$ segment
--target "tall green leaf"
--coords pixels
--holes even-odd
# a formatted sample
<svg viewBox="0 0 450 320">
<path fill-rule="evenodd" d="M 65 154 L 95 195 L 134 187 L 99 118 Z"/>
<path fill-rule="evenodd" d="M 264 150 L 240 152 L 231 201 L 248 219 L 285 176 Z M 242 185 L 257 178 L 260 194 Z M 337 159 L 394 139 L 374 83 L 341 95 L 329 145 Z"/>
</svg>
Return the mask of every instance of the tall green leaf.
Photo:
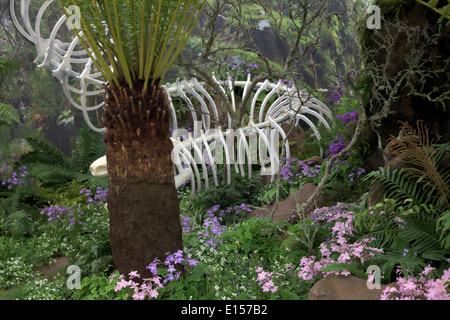
<svg viewBox="0 0 450 320">
<path fill-rule="evenodd" d="M 75 31 L 76 35 L 92 59 L 96 67 L 110 84 L 114 84 L 119 87 L 126 84 L 132 89 L 134 84 L 140 81 L 144 81 L 144 91 L 150 85 L 160 85 L 165 75 L 181 53 L 198 19 L 206 0 L 113 0 L 91 1 L 73 0 L 58 0 L 68 19 L 71 12 L 65 8 L 76 4 L 80 9 L 81 15 L 80 20 L 81 28 Z"/>
</svg>

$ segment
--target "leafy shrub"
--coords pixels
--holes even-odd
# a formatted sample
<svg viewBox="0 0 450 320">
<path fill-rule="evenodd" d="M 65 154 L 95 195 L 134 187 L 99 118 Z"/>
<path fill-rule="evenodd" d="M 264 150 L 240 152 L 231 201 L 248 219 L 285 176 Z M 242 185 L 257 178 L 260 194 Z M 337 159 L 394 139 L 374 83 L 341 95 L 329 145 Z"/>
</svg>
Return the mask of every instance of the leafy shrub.
<svg viewBox="0 0 450 320">
<path fill-rule="evenodd" d="M 71 298 L 74 300 L 128 300 L 131 295 L 131 290 L 125 290 L 121 291 L 115 290 L 116 285 L 119 280 L 114 278 L 114 275 L 118 276 L 118 272 L 116 271 L 110 276 L 103 274 L 94 274 L 90 276 L 83 277 L 81 281 L 80 288 L 75 290 Z"/>
<path fill-rule="evenodd" d="M 33 271 L 33 265 L 27 264 L 22 257 L 12 257 L 5 260 L 0 260 L 0 289 L 7 289 L 12 287 L 26 282 L 35 275 Z"/>
</svg>

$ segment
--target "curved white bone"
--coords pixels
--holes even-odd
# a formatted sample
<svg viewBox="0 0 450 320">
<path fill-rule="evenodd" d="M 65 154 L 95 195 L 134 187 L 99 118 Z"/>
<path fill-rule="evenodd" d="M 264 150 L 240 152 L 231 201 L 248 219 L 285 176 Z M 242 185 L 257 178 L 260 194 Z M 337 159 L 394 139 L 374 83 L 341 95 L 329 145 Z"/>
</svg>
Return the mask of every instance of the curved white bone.
<svg viewBox="0 0 450 320">
<path fill-rule="evenodd" d="M 175 109 L 171 97 L 181 97 L 186 103 L 191 113 L 194 127 L 194 136 L 184 141 L 173 139 L 174 147 L 174 175 L 177 188 L 190 178 L 192 193 L 201 189 L 201 180 L 208 188 L 209 180 L 202 148 L 206 151 L 205 157 L 210 163 L 214 179 L 214 184 L 218 185 L 217 172 L 217 154 L 213 154 L 211 147 L 215 148 L 222 144 L 225 155 L 227 178 L 227 184 L 231 183 L 231 166 L 235 150 L 239 164 L 235 162 L 236 171 L 244 175 L 244 159 L 248 160 L 248 175 L 251 175 L 252 166 L 251 159 L 252 155 L 245 134 L 250 129 L 258 135 L 258 153 L 263 171 L 268 163 L 271 169 L 263 174 L 270 174 L 273 180 L 278 167 L 278 155 L 273 148 L 280 140 L 275 138 L 279 132 L 285 144 L 286 154 L 289 158 L 289 146 L 286 134 L 279 124 L 293 118 L 297 126 L 301 119 L 311 128 L 317 139 L 321 138 L 315 123 L 305 115 L 308 115 L 318 120 L 320 124 L 329 130 L 330 126 L 325 118 L 332 119 L 332 112 L 325 104 L 293 87 L 289 88 L 280 81 L 275 84 L 267 80 L 256 84 L 257 91 L 252 95 L 248 123 L 244 125 L 244 116 L 241 128 L 237 128 L 238 143 L 230 151 L 224 138 L 230 134 L 227 129 L 232 129 L 232 119 L 227 109 L 225 114 L 228 118 L 228 128 L 219 127 L 219 115 L 216 104 L 206 88 L 194 78 L 190 80 L 178 80 L 174 83 L 163 86 L 167 93 L 170 105 L 173 130 L 178 128 Z M 94 70 L 93 62 L 85 50 L 76 50 L 80 43 L 76 36 L 69 43 L 58 39 L 59 31 L 67 20 L 63 13 L 54 26 L 46 26 L 45 30 L 51 29 L 49 39 L 42 38 L 41 32 L 44 14 L 51 5 L 60 5 L 54 0 L 47 0 L 39 7 L 32 25 L 30 17 L 30 0 L 10 0 L 10 9 L 13 22 L 20 33 L 28 40 L 36 44 L 38 54 L 35 63 L 50 70 L 55 77 L 61 81 L 64 92 L 69 102 L 76 108 L 82 111 L 84 119 L 91 129 L 98 132 L 103 132 L 107 129 L 94 126 L 89 117 L 89 112 L 97 111 L 105 105 L 101 98 L 99 103 L 92 104 L 90 97 L 98 96 L 103 90 L 104 83 L 102 74 Z M 212 76 L 226 97 L 230 99 L 232 110 L 236 111 L 236 102 L 235 87 L 244 87 L 244 96 L 248 91 L 252 76 L 248 75 L 246 81 L 233 81 L 229 74 L 227 80 L 219 82 L 213 72 Z M 93 162 L 89 168 L 94 176 L 107 176 L 106 155 Z M 259 123 L 255 123 L 255 110 L 260 96 L 264 90 L 267 92 L 261 104 L 258 116 Z M 202 110 L 201 121 L 197 122 L 198 115 L 195 111 L 192 98 L 199 102 Z M 269 151 L 269 162 L 263 162 L 263 146 Z M 278 98 L 269 106 L 269 101 L 276 94 Z M 202 169 L 204 178 L 201 178 L 198 164 Z M 21 8 L 16 11 L 16 3 Z M 200 164 L 193 161 L 200 160 Z"/>
</svg>

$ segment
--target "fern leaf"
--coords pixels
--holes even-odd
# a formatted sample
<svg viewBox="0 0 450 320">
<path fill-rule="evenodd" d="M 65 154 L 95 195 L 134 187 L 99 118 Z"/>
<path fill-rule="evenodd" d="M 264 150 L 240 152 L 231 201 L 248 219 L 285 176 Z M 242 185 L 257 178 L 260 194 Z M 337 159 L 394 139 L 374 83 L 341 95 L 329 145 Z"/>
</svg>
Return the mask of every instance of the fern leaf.
<svg viewBox="0 0 450 320">
<path fill-rule="evenodd" d="M 399 236 L 410 243 L 412 250 L 419 252 L 432 251 L 441 249 L 441 243 L 440 245 L 439 235 L 436 231 L 436 226 L 438 218 L 437 215 L 429 212 L 420 211 L 403 218 L 405 222 L 402 222 L 403 228 L 399 233 Z M 425 205 L 420 207 L 424 209 Z"/>
<path fill-rule="evenodd" d="M 3 59 L 0 59 L 0 80 L 2 79 L 10 73 L 11 73 L 12 70 L 18 68 L 19 66 L 19 65 L 16 61 Z"/>
<path fill-rule="evenodd" d="M 25 138 L 28 143 L 34 151 L 28 153 L 21 157 L 21 161 L 23 164 L 38 163 L 52 164 L 58 166 L 68 168 L 70 167 L 69 162 L 66 156 L 55 146 L 41 135 L 34 136 L 29 136 Z"/>
<path fill-rule="evenodd" d="M 87 125 L 88 124 L 84 124 L 80 128 L 77 136 L 75 142 L 72 152 L 72 161 L 73 165 L 76 169 L 75 170 L 79 172 L 85 172 L 88 170 L 91 163 L 105 154 L 105 144 L 101 140 L 101 135 L 92 131 Z"/>
<path fill-rule="evenodd" d="M 445 212 L 444 212 L 440 218 L 437 221 L 436 227 L 440 234 L 440 238 L 439 239 L 443 248 L 446 249 L 450 249 L 450 210 Z"/>
<path fill-rule="evenodd" d="M 18 110 L 11 106 L 6 104 L 0 103 L 0 118 L 1 120 L 5 120 L 6 122 L 13 121 L 17 123 L 20 123 L 20 115 Z"/>
<path fill-rule="evenodd" d="M 103 189 L 108 188 L 109 184 L 109 178 L 107 177 L 95 177 L 90 174 L 86 174 L 80 173 L 76 175 L 76 181 L 84 184 L 88 187 L 95 189 L 95 188 L 99 187 Z"/>
<path fill-rule="evenodd" d="M 62 180 L 74 180 L 75 173 L 67 168 L 63 167 L 45 164 L 36 164 L 30 167 L 30 174 L 36 178 L 47 183 L 52 182 L 58 182 Z"/>
<path fill-rule="evenodd" d="M 389 280 L 387 281 L 391 280 L 391 276 L 393 271 L 396 266 L 400 265 L 404 274 L 406 279 L 408 279 L 408 276 L 422 271 L 426 266 L 425 262 L 411 251 L 409 251 L 405 256 L 402 252 L 395 251 L 391 252 L 387 252 L 382 254 L 376 254 L 376 256 L 381 262 L 380 272 Z"/>
</svg>

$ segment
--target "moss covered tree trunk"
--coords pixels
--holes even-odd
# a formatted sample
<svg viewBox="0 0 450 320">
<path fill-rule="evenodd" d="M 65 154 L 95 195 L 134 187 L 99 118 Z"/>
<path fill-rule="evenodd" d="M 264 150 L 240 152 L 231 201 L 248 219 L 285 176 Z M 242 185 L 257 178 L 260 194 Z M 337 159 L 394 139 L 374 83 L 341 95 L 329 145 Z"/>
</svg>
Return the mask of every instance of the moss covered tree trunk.
<svg viewBox="0 0 450 320">
<path fill-rule="evenodd" d="M 125 86 L 118 88 L 112 85 L 106 88 L 107 96 L 103 121 L 107 131 L 104 138 L 106 145 L 107 166 L 109 178 L 108 208 L 110 223 L 110 243 L 112 251 L 114 267 L 123 274 L 136 270 L 143 277 L 150 275 L 146 267 L 156 258 L 163 262 L 167 252 L 172 253 L 183 248 L 178 199 L 174 181 L 173 163 L 171 159 L 172 144 L 169 134 L 169 104 L 164 89 L 155 87 L 143 92 L 143 83 L 135 83 L 132 90 Z"/>
</svg>

